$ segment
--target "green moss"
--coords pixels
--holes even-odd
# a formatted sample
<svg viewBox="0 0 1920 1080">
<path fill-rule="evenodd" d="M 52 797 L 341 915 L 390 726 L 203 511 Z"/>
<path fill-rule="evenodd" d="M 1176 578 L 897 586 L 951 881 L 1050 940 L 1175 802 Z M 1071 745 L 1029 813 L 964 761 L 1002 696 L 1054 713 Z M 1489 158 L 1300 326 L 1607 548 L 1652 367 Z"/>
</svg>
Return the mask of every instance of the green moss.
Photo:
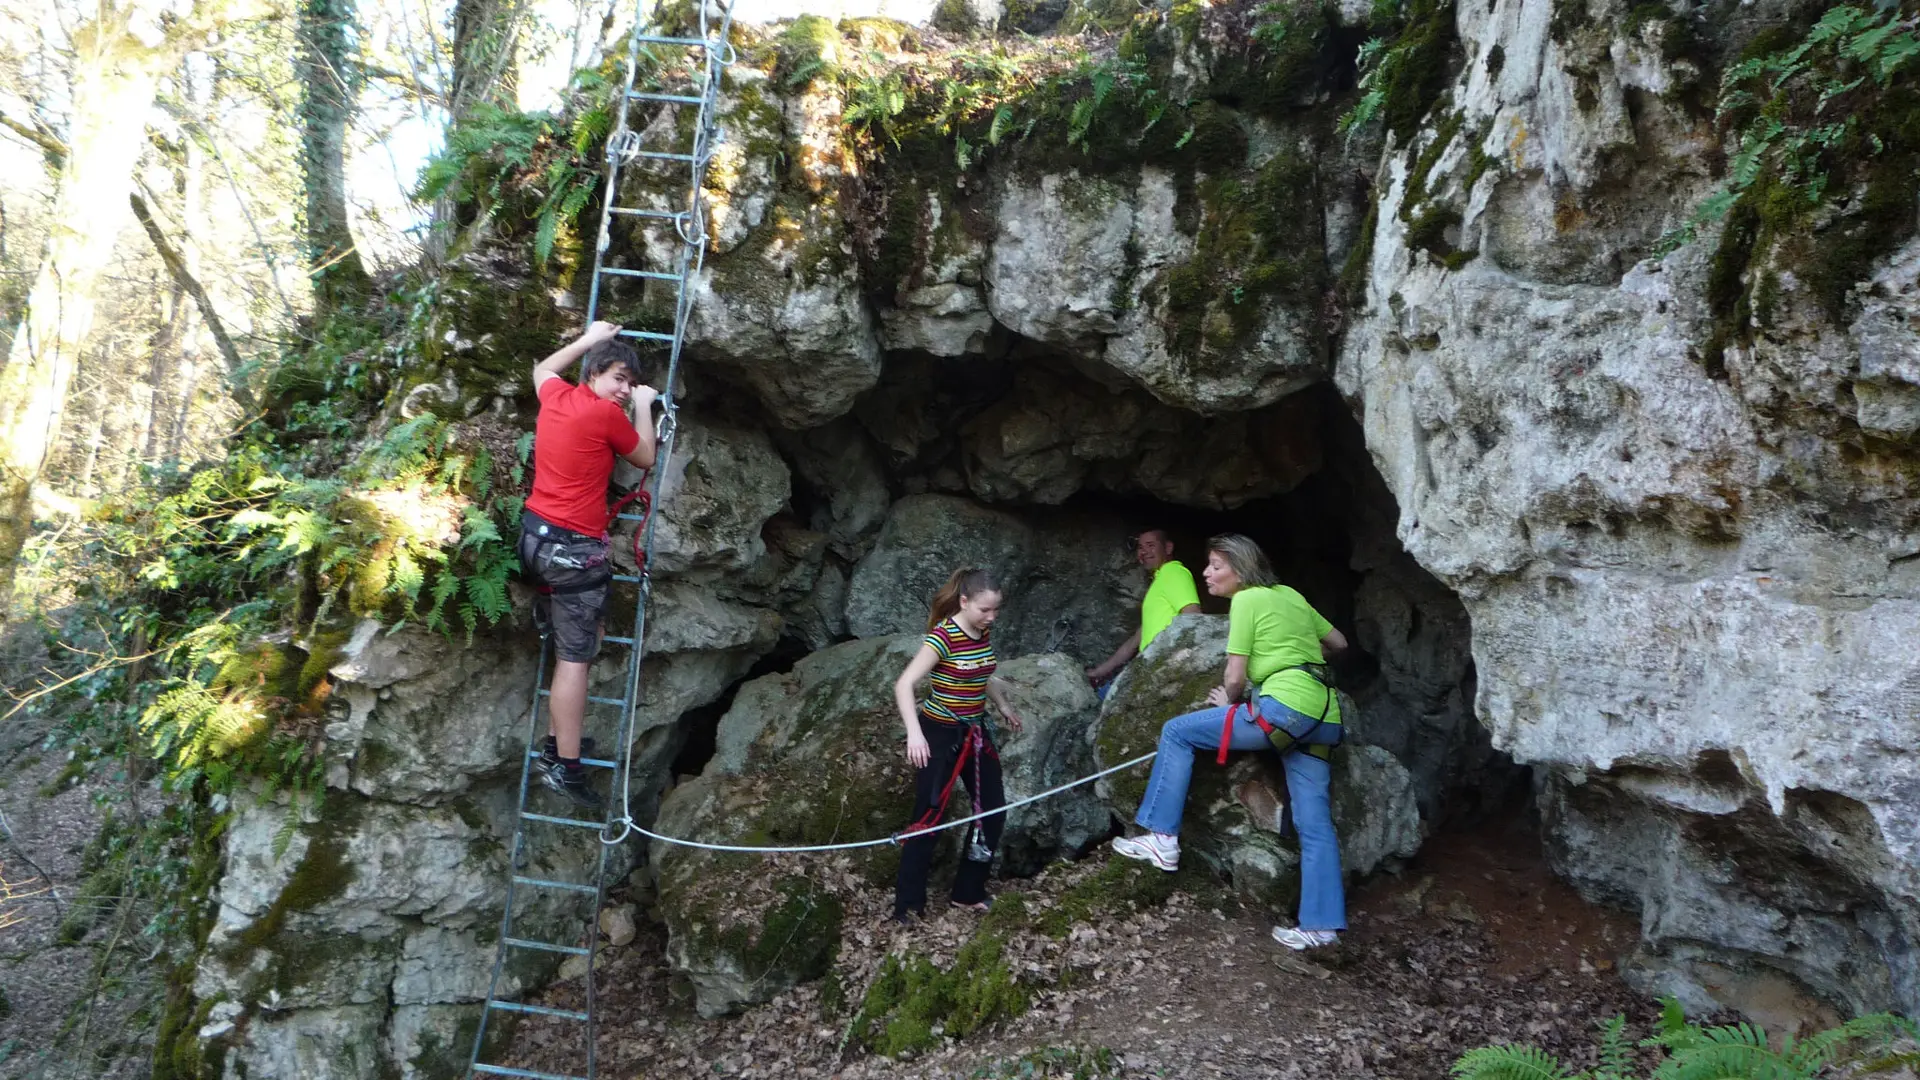
<svg viewBox="0 0 1920 1080">
<path fill-rule="evenodd" d="M 986 1027 L 1023 1015 L 1031 1005 L 1031 991 L 1016 979 L 1004 956 L 1008 933 L 1003 926 L 984 922 L 944 971 L 919 953 L 889 955 L 849 1025 L 849 1036 L 881 1055 L 892 1057 L 929 1048 L 942 1038 L 962 1038 Z M 996 900 L 995 909 L 1019 899 L 1005 894 Z"/>
<path fill-rule="evenodd" d="M 774 76 L 780 86 L 797 89 L 811 85 L 815 80 L 837 78 L 839 51 L 841 47 L 841 33 L 832 21 L 819 15 L 801 15 L 790 23 L 774 40 L 778 59 Z"/>
<path fill-rule="evenodd" d="M 351 636 L 351 630 L 343 629 L 316 634 L 310 639 L 306 656 L 299 669 L 293 689 L 295 701 L 308 702 L 329 678 L 329 671 L 345 657 L 344 649 Z"/>
<path fill-rule="evenodd" d="M 338 793 L 324 803 L 329 812 L 317 823 L 301 827 L 310 842 L 283 889 L 267 910 L 235 938 L 234 960 L 244 961 L 244 953 L 256 948 L 271 947 L 292 913 L 311 910 L 343 894 L 356 878 L 358 870 L 347 858 L 348 839 L 357 831 L 364 814 L 364 802 L 358 798 Z"/>
<path fill-rule="evenodd" d="M 1826 192 L 1859 194 L 1837 205 L 1832 221 L 1816 231 L 1813 227 L 1816 212 L 1832 195 L 1815 202 L 1801 183 L 1790 183 L 1769 166 L 1737 199 L 1728 212 L 1708 270 L 1705 293 L 1715 323 L 1703 350 L 1703 364 L 1714 377 L 1725 378 L 1724 353 L 1729 346 L 1751 342 L 1755 331 L 1771 324 L 1781 300 L 1781 270 L 1793 270 L 1827 320 L 1842 326 L 1849 320 L 1852 289 L 1870 275 L 1875 263 L 1914 236 L 1913 192 L 1920 177 L 1920 90 L 1909 77 L 1854 105 L 1855 126 L 1820 158 L 1828 170 Z"/>
<path fill-rule="evenodd" d="M 1398 58 L 1387 73 L 1382 88 L 1381 116 L 1387 129 L 1404 141 L 1413 137 L 1445 87 L 1449 77 L 1449 62 L 1457 39 L 1452 0 L 1410 0 L 1406 7 L 1405 27 L 1392 43 Z"/>
<path fill-rule="evenodd" d="M 1338 289 L 1344 307 L 1351 312 L 1357 310 L 1365 303 L 1365 291 L 1378 221 L 1378 205 L 1376 199 L 1369 198 L 1367 213 L 1356 241 L 1346 257 L 1339 276 Z"/>
<path fill-rule="evenodd" d="M 1253 177 L 1213 176 L 1199 184 L 1199 199 L 1205 210 L 1190 258 L 1164 274 L 1172 349 L 1190 357 L 1214 355 L 1257 332 L 1273 302 L 1287 303 L 1310 312 L 1325 287 L 1325 258 L 1319 240 L 1318 178 L 1312 162 L 1296 152 L 1283 150 L 1265 163 Z"/>
<path fill-rule="evenodd" d="M 931 23 L 935 28 L 947 33 L 960 36 L 971 35 L 979 29 L 979 20 L 966 0 L 940 0 L 933 13 Z"/>
<path fill-rule="evenodd" d="M 1217 881 L 1194 860 L 1187 860 L 1178 872 L 1170 874 L 1135 860 L 1112 858 L 1095 874 L 1079 882 L 1060 895 L 1053 906 L 1034 915 L 1033 926 L 1038 931 L 1056 939 L 1065 938 L 1076 924 L 1096 925 L 1164 905 L 1178 891 L 1215 903 L 1231 903 Z"/>
<path fill-rule="evenodd" d="M 797 982 L 820 977 L 830 970 L 838 950 L 845 909 L 839 900 L 807 878 L 795 875 L 778 882 L 781 902 L 765 913 L 758 927 L 742 922 L 720 935 L 716 943 L 722 950 L 740 959 L 748 972 L 760 978 L 775 970 L 790 973 Z"/>
<path fill-rule="evenodd" d="M 1464 114 L 1456 109 L 1442 119 L 1436 128 L 1432 139 L 1418 157 L 1409 173 L 1398 215 L 1406 226 L 1405 243 L 1409 249 L 1427 252 L 1443 265 L 1457 270 L 1475 257 L 1476 252 L 1456 250 L 1447 238 L 1447 231 L 1463 223 L 1462 213 L 1448 203 L 1432 201 L 1430 186 L 1433 170 L 1464 126 Z M 1483 153 L 1481 163 L 1470 164 L 1468 189 L 1488 163 Z"/>
</svg>

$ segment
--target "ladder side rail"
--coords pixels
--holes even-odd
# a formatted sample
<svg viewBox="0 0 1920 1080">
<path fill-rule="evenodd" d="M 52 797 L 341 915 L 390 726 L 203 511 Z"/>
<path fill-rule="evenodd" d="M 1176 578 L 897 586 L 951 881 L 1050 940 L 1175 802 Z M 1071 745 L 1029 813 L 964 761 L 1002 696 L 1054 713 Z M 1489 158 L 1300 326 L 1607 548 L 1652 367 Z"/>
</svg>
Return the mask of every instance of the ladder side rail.
<svg viewBox="0 0 1920 1080">
<path fill-rule="evenodd" d="M 637 75 L 641 44 L 641 32 L 646 23 L 642 10 L 645 0 L 637 0 L 635 7 L 635 27 L 629 38 L 626 70 L 621 91 L 618 96 L 616 117 L 606 152 L 605 191 L 603 197 L 599 226 L 596 234 L 593 271 L 590 282 L 586 318 L 589 325 L 596 320 L 601 283 L 600 264 L 610 242 L 610 225 L 617 196 L 623 155 L 615 150 L 613 141 L 629 130 L 628 121 L 631 94 Z"/>
<path fill-rule="evenodd" d="M 725 64 L 718 49 L 706 49 L 706 74 L 695 132 L 689 180 L 688 225 L 682 229 L 673 337 L 661 397 L 662 408 L 661 435 L 654 468 L 650 476 L 650 507 L 662 506 L 663 489 L 677 437 L 677 405 L 673 399 L 693 303 L 692 281 L 703 265 L 706 244 L 705 223 L 700 204 L 705 165 L 717 125 L 717 97 Z M 629 810 L 632 714 L 639 702 L 639 684 L 644 660 L 645 620 L 651 596 L 650 566 L 639 567 L 640 582 L 627 691 L 628 705 L 622 716 L 619 735 L 620 765 L 615 774 L 621 790 L 620 811 L 624 817 Z M 655 544 L 658 516 L 649 512 L 641 541 L 648 563 Z M 730 29 L 732 11 L 728 4 L 720 31 L 723 44 Z M 706 37 L 704 0 L 695 0 L 702 5 L 702 34 Z"/>
<path fill-rule="evenodd" d="M 512 929 L 515 894 L 515 871 L 522 857 L 526 833 L 525 822 L 520 813 L 526 809 L 533 758 L 531 753 L 522 754 L 522 767 L 512 841 L 509 847 L 509 871 L 503 907 L 499 939 L 469 1063 L 478 1065 L 493 1010 L 488 1005 L 496 999 Z M 530 751 L 537 739 L 542 697 L 539 691 L 543 686 L 551 645 L 550 636 L 543 636 L 534 679 L 534 691 L 529 709 L 527 744 Z"/>
</svg>

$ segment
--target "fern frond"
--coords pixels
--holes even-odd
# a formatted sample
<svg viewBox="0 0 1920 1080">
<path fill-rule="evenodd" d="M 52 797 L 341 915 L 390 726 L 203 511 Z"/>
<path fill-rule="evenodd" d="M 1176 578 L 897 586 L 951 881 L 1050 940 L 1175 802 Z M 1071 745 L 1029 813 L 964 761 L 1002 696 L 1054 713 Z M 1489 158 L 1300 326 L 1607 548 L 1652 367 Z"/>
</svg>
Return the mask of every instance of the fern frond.
<svg viewBox="0 0 1920 1080">
<path fill-rule="evenodd" d="M 1574 1075 L 1556 1058 L 1542 1050 L 1530 1046 L 1500 1045 L 1475 1049 L 1463 1054 L 1451 1067 L 1451 1075 L 1459 1080 L 1573 1080 Z"/>
</svg>

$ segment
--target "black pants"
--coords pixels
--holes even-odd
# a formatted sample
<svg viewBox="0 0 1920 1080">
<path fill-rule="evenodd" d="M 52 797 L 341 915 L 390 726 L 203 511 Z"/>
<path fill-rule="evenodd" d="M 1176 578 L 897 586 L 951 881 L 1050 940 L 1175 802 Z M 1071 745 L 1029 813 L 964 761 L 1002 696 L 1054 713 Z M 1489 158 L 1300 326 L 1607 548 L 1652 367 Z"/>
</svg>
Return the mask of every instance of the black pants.
<svg viewBox="0 0 1920 1080">
<path fill-rule="evenodd" d="M 982 733 L 982 750 L 976 753 L 968 749 L 964 763 L 959 760 L 972 735 L 969 727 L 930 720 L 923 716 L 920 725 L 931 750 L 928 764 L 916 771 L 913 823 L 917 828 L 938 824 L 943 817 L 942 794 L 947 793 L 962 817 L 972 815 L 975 800 L 983 812 L 1005 806 L 1000 762 L 990 740 Z M 938 834 L 923 834 L 904 841 L 896 891 L 895 914 L 924 913 L 929 872 Z M 966 859 L 964 853 L 950 895 L 956 904 L 975 904 L 987 900 L 986 884 L 991 862 Z M 997 851 L 1004 827 L 1005 814 L 996 814 L 965 828 L 962 834 L 977 828 L 988 850 Z M 952 796 L 963 785 L 971 797 L 963 801 Z M 962 766 L 955 784 L 956 763 Z"/>
</svg>

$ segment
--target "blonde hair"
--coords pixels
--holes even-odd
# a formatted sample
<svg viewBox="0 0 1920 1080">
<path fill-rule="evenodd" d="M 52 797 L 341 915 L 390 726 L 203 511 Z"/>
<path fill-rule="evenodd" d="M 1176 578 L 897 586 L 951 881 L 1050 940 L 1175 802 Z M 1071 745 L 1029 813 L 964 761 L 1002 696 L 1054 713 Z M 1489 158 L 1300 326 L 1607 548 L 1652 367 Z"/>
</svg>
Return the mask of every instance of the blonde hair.
<svg viewBox="0 0 1920 1080">
<path fill-rule="evenodd" d="M 1272 586 L 1278 583 L 1277 577 L 1262 549 L 1251 539 L 1241 534 L 1228 533 L 1215 536 L 1208 541 L 1208 551 L 1219 553 L 1240 582 L 1242 588 Z"/>
<path fill-rule="evenodd" d="M 964 567 L 954 571 L 947 581 L 936 593 L 931 601 L 927 630 L 933 630 L 959 610 L 962 601 L 987 592 L 999 592 L 1000 588 L 990 572 L 984 569 L 972 567 Z"/>
</svg>

